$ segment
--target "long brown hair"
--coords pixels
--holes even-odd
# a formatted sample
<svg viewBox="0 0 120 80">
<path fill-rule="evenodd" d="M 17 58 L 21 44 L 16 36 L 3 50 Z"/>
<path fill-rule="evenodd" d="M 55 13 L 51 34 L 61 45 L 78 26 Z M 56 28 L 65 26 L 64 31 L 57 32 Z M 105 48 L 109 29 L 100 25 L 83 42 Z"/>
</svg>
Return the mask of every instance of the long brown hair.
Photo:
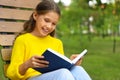
<svg viewBox="0 0 120 80">
<path fill-rule="evenodd" d="M 38 12 L 36 13 L 40 15 L 45 14 L 50 11 L 54 11 L 55 12 L 60 16 L 61 15 L 60 10 L 57 4 L 52 0 L 44 0 L 40 1 L 40 3 L 36 6 L 35 11 Z M 33 12 L 32 14 L 29 19 L 29 20 L 25 22 L 23 26 L 24 28 L 24 29 L 21 33 L 21 34 L 28 33 L 32 32 L 34 30 L 36 22 L 33 17 Z M 54 31 L 49 34 L 53 37 L 54 37 L 55 33 L 55 29 Z"/>
</svg>

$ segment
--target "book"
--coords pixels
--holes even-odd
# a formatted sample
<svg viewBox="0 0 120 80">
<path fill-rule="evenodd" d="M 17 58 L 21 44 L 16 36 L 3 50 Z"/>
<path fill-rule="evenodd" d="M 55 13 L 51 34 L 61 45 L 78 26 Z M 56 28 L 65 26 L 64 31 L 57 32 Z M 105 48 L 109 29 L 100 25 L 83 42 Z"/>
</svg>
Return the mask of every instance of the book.
<svg viewBox="0 0 120 80">
<path fill-rule="evenodd" d="M 83 50 L 75 59 L 71 60 L 65 56 L 60 54 L 60 53 L 57 52 L 49 48 L 42 54 L 45 58 L 45 60 L 49 61 L 49 66 L 44 68 L 33 68 L 36 70 L 42 73 L 44 73 L 48 72 L 62 68 L 65 68 L 70 69 L 74 66 L 77 61 L 87 53 L 87 49 Z"/>
</svg>

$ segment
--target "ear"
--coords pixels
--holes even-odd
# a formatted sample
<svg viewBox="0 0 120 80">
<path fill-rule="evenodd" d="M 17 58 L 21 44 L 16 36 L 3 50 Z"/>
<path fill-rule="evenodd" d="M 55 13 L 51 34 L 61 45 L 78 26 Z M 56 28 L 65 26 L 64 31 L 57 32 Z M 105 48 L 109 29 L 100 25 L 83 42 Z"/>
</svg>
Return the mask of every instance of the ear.
<svg viewBox="0 0 120 80">
<path fill-rule="evenodd" d="M 34 20 L 36 20 L 38 15 L 36 11 L 35 12 L 34 10 L 33 15 Z"/>
</svg>

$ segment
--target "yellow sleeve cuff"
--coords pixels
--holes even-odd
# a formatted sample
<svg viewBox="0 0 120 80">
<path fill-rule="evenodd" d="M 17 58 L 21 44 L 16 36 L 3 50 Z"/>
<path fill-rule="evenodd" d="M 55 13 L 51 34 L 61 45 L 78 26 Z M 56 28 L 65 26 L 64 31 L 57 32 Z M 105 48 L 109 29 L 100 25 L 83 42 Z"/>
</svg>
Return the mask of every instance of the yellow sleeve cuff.
<svg viewBox="0 0 120 80">
<path fill-rule="evenodd" d="M 24 77 L 24 75 L 21 75 L 19 72 L 19 65 L 17 65 L 16 70 L 18 78 L 20 78 L 20 79 Z"/>
</svg>

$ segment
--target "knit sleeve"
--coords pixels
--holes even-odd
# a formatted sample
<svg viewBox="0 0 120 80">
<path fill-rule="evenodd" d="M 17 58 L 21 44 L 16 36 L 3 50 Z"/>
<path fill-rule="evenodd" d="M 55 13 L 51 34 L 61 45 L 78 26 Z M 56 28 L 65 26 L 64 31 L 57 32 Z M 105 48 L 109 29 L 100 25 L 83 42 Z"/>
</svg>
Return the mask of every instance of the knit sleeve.
<svg viewBox="0 0 120 80">
<path fill-rule="evenodd" d="M 64 54 L 63 44 L 61 40 L 59 40 L 58 48 L 58 52 L 62 54 L 63 56 Z"/>
<path fill-rule="evenodd" d="M 25 48 L 25 44 L 23 40 L 18 37 L 15 41 L 13 47 L 12 51 L 11 60 L 10 64 L 7 70 L 7 75 L 10 79 L 15 80 L 19 80 L 25 76 L 23 74 L 22 76 L 19 72 L 19 66 L 23 63 L 24 57 Z"/>
</svg>

